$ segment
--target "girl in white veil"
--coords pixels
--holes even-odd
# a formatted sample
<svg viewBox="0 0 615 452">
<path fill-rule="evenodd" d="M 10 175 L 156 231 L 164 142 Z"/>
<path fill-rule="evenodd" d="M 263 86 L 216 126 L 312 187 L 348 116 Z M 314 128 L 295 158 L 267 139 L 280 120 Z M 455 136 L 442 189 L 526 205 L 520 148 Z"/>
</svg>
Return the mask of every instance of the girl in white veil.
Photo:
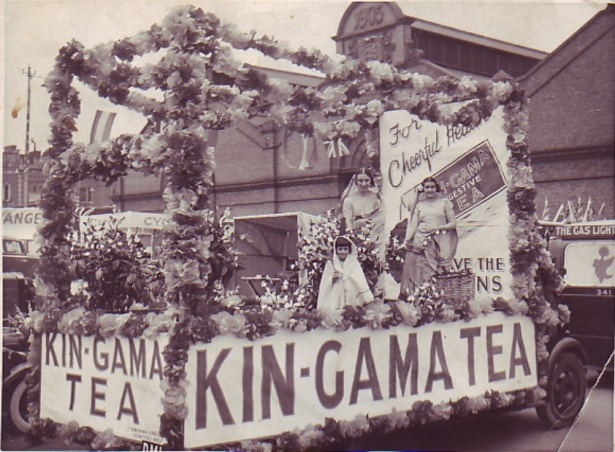
<svg viewBox="0 0 615 452">
<path fill-rule="evenodd" d="M 317 302 L 317 309 L 341 309 L 346 305 L 359 306 L 373 301 L 374 297 L 370 289 L 363 271 L 357 257 L 358 253 L 355 245 L 348 237 L 340 236 L 334 241 L 333 258 L 326 263 L 320 285 Z"/>
</svg>

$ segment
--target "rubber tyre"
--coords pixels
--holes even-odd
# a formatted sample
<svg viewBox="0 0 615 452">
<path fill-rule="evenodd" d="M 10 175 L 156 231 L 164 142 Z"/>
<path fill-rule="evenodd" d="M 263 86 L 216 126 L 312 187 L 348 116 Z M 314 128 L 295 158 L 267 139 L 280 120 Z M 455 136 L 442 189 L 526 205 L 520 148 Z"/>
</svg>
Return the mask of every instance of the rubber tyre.
<svg viewBox="0 0 615 452">
<path fill-rule="evenodd" d="M 10 414 L 9 418 L 10 422 L 10 426 L 13 430 L 25 433 L 30 429 L 30 425 L 28 421 L 28 414 L 27 407 L 28 403 L 27 398 L 27 387 L 24 381 L 22 380 L 15 386 L 10 399 Z"/>
<path fill-rule="evenodd" d="M 585 370 L 581 361 L 575 354 L 565 352 L 558 357 L 549 374 L 545 404 L 536 407 L 537 414 L 545 427 L 549 429 L 559 429 L 569 427 L 573 424 L 585 401 L 586 389 L 586 381 Z"/>
</svg>

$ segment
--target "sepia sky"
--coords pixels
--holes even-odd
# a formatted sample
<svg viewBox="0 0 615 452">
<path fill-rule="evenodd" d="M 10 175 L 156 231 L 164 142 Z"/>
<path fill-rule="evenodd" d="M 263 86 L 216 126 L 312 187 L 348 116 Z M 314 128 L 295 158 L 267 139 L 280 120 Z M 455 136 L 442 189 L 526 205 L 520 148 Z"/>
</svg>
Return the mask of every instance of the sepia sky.
<svg viewBox="0 0 615 452">
<path fill-rule="evenodd" d="M 29 64 L 35 74 L 31 87 L 31 118 L 30 135 L 39 150 L 44 149 L 49 135 L 48 96 L 43 84 L 45 77 L 52 67 L 59 48 L 74 39 L 88 48 L 134 35 L 161 21 L 173 7 L 190 4 L 217 15 L 222 21 L 235 23 L 242 31 L 254 30 L 259 34 L 266 34 L 288 43 L 291 48 L 317 48 L 327 54 L 335 53 L 335 44 L 331 38 L 335 35 L 342 15 L 351 2 L 347 0 L 307 1 L 235 1 L 107 0 L 4 0 L 2 4 L 4 19 L 4 69 L 4 97 L 1 104 L 3 117 L 3 145 L 16 145 L 23 150 L 25 145 L 25 109 L 21 111 L 16 119 L 11 117 L 11 110 L 20 97 L 22 102 L 27 98 L 27 78 L 25 74 Z M 564 1 L 503 1 L 488 0 L 478 1 L 403 1 L 397 2 L 406 15 L 548 52 L 552 51 L 606 5 L 604 1 L 593 2 L 576 0 Z M 83 96 L 82 110 L 83 117 L 101 107 L 95 101 Z M 84 139 L 86 126 L 82 125 L 77 141 Z"/>
</svg>

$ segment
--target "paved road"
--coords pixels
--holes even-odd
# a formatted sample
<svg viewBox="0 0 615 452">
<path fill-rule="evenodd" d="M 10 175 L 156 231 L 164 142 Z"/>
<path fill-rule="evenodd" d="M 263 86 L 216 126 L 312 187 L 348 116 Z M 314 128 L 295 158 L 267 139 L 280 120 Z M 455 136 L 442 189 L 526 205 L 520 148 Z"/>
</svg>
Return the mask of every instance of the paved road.
<svg viewBox="0 0 615 452">
<path fill-rule="evenodd" d="M 581 415 L 573 427 L 569 429 L 545 431 L 533 409 L 516 412 L 473 416 L 466 419 L 397 432 L 383 437 L 370 437 L 352 441 L 340 446 L 339 450 L 410 450 L 455 451 L 465 450 L 494 452 L 499 451 L 524 452 L 610 452 L 614 450 L 613 431 L 613 377 L 604 379 L 595 387 L 589 387 L 589 396 Z M 57 440 L 35 445 L 29 443 L 22 437 L 2 437 L 2 450 L 85 450 L 76 445 L 68 446 Z"/>
<path fill-rule="evenodd" d="M 610 387 L 603 384 L 591 390 L 587 402 L 581 415 L 573 427 L 569 429 L 545 431 L 535 411 L 531 409 L 515 412 L 480 415 L 453 422 L 426 426 L 419 429 L 409 430 L 389 435 L 387 439 L 377 438 L 358 440 L 344 445 L 344 450 L 421 450 L 454 451 L 468 450 L 475 451 L 546 452 L 613 452 L 613 389 L 611 380 Z"/>
</svg>

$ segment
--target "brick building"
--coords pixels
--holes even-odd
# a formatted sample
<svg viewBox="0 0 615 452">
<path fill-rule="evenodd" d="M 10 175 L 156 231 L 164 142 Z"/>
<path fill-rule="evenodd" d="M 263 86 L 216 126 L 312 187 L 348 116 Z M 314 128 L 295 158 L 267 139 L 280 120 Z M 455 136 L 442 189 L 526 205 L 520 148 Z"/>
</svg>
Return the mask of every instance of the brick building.
<svg viewBox="0 0 615 452">
<path fill-rule="evenodd" d="M 560 204 L 566 205 L 569 200 L 576 204 L 581 197 L 584 208 L 591 197 L 593 209 L 597 212 L 604 202 L 602 217 L 615 218 L 615 57 L 615 5 L 611 5 L 597 14 L 546 58 L 519 80 L 530 99 L 530 123 L 529 142 L 532 153 L 533 172 L 539 195 L 537 202 L 540 211 L 546 198 L 550 206 L 550 216 L 552 220 Z"/>
<path fill-rule="evenodd" d="M 40 192 L 45 180 L 41 152 L 36 150 L 23 155 L 15 145 L 5 146 L 2 156 L 3 162 L 3 193 L 2 204 L 3 208 L 30 207 L 38 205 L 40 198 Z M 86 180 L 79 184 L 76 192 L 79 199 L 79 206 L 85 208 L 91 208 L 95 207 L 99 210 L 111 209 L 111 190 L 100 183 L 93 180 Z"/>
<path fill-rule="evenodd" d="M 327 144 L 313 139 L 305 140 L 300 136 L 263 119 L 254 119 L 217 133 L 211 140 L 215 143 L 217 168 L 215 176 L 214 200 L 218 206 L 232 206 L 233 215 L 267 214 L 300 211 L 313 214 L 320 214 L 338 205 L 340 196 L 352 175 L 358 168 L 367 164 L 365 141 L 361 135 L 351 142 L 345 143 L 351 155 L 331 159 L 327 158 Z M 485 79 L 496 75 L 519 76 L 545 58 L 545 53 L 414 18 L 404 14 L 396 3 L 390 2 L 361 2 L 351 4 L 342 17 L 335 39 L 338 52 L 366 60 L 379 60 L 434 77 L 446 75 L 454 77 L 465 75 Z M 157 178 L 132 175 L 113 185 L 113 199 L 120 210 L 160 211 L 165 207 L 159 193 L 164 184 Z M 257 68 L 271 77 L 283 78 L 292 83 L 307 86 L 319 86 L 325 79 L 314 73 L 291 72 L 268 68 Z"/>
<path fill-rule="evenodd" d="M 550 55 L 535 50 L 429 22 L 406 15 L 395 2 L 357 2 L 350 5 L 342 16 L 335 39 L 338 53 L 368 60 L 376 59 L 434 77 L 445 76 L 460 77 L 466 74 L 478 79 L 502 77 L 519 79 L 531 99 L 531 120 L 530 145 L 533 152 L 534 175 L 539 191 L 539 210 L 546 197 L 553 209 L 570 198 L 592 198 L 595 210 L 605 201 L 603 216 L 613 217 L 613 148 L 615 75 L 613 54 L 614 40 L 612 5 L 598 14 Z M 364 139 L 361 135 L 347 145 L 351 155 L 331 159 L 327 157 L 327 143 L 302 137 L 261 118 L 257 118 L 213 134 L 210 141 L 215 146 L 217 168 L 215 176 L 214 202 L 220 207 L 231 206 L 234 216 L 302 211 L 318 215 L 338 204 L 340 195 L 355 170 L 367 163 Z M 78 188 L 83 207 L 115 205 L 120 210 L 159 212 L 165 208 L 161 193 L 165 183 L 160 177 L 131 174 L 108 188 L 89 180 Z M 4 156 L 5 206 L 26 206 L 24 190 L 29 193 L 30 204 L 36 200 L 34 173 L 40 174 L 40 153 L 25 160 L 12 149 Z M 323 76 L 311 71 L 292 71 L 258 67 L 269 77 L 282 78 L 294 84 L 317 87 L 324 82 Z"/>
<path fill-rule="evenodd" d="M 27 154 L 28 155 L 21 154 L 16 146 L 5 146 L 3 154 L 3 207 L 22 207 L 33 206 L 37 204 L 40 198 L 40 190 L 44 182 L 44 176 L 42 170 L 41 154 L 40 151 L 34 151 Z"/>
</svg>

